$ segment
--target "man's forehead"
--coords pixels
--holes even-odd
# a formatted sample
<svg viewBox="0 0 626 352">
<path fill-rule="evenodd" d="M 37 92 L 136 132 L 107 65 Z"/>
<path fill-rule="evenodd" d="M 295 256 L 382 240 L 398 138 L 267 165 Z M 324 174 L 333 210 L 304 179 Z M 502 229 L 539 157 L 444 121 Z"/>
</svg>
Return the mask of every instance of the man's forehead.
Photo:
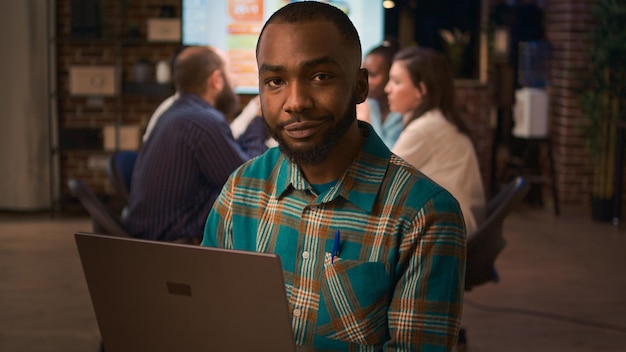
<svg viewBox="0 0 626 352">
<path fill-rule="evenodd" d="M 337 61 L 353 56 L 353 48 L 349 48 L 340 35 L 338 30 L 335 25 L 331 22 L 323 20 L 314 20 L 306 22 L 292 23 L 280 22 L 268 24 L 260 40 L 258 56 L 258 64 L 261 65 L 267 61 L 272 61 L 278 58 L 292 62 L 295 60 L 306 61 L 313 60 L 320 57 L 327 57 Z"/>
<path fill-rule="evenodd" d="M 278 37 L 282 40 L 293 37 L 306 37 L 309 41 L 313 38 L 319 37 L 323 37 L 329 40 L 334 40 L 341 41 L 341 39 L 338 28 L 332 22 L 321 19 L 316 19 L 295 23 L 285 22 L 274 22 L 267 25 L 260 39 L 260 44 L 263 45 L 268 43 L 263 39 L 266 37 Z"/>
</svg>

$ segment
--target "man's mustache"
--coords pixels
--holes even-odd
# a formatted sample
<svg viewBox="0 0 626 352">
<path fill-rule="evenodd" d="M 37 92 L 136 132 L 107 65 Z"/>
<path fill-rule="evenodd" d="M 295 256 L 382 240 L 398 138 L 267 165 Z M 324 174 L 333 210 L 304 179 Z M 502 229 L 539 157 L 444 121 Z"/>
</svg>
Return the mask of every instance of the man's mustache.
<svg viewBox="0 0 626 352">
<path fill-rule="evenodd" d="M 331 115 L 313 116 L 306 114 L 291 114 L 289 119 L 278 124 L 276 126 L 277 129 L 282 129 L 286 126 L 291 124 L 305 121 L 309 121 L 314 120 L 312 121 L 327 120 L 332 120 L 333 118 Z"/>
</svg>

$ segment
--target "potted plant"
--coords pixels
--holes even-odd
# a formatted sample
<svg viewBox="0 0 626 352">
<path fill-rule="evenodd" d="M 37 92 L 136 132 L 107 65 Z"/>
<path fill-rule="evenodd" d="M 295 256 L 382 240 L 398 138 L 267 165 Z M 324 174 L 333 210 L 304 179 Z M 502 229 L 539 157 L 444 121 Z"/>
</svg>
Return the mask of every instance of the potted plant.
<svg viewBox="0 0 626 352">
<path fill-rule="evenodd" d="M 444 42 L 445 52 L 449 58 L 451 67 L 455 77 L 460 76 L 463 72 L 465 61 L 464 57 L 470 40 L 470 33 L 460 31 L 457 27 L 452 30 L 442 29 L 438 31 Z"/>
<path fill-rule="evenodd" d="M 597 0 L 592 9 L 592 15 L 594 26 L 589 36 L 589 53 L 590 65 L 582 80 L 580 98 L 580 105 L 584 123 L 584 133 L 592 161 L 593 169 L 593 186 L 591 191 L 592 201 L 592 219 L 602 221 L 609 221 L 612 217 L 612 198 L 614 194 L 615 174 L 615 158 L 617 139 L 617 131 L 616 122 L 625 120 L 626 105 L 626 25 L 626 3 L 621 0 Z"/>
</svg>

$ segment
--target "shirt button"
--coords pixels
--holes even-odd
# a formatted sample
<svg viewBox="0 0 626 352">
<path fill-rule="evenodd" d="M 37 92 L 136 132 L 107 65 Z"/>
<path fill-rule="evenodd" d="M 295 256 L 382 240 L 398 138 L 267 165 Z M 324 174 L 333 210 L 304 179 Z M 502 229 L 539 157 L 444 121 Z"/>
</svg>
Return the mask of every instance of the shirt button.
<svg viewBox="0 0 626 352">
<path fill-rule="evenodd" d="M 308 251 L 304 251 L 302 254 L 302 258 L 304 259 L 308 259 L 310 255 Z"/>
<path fill-rule="evenodd" d="M 295 317 L 299 317 L 301 314 L 301 310 L 299 309 L 294 309 L 293 312 L 293 316 Z"/>
</svg>

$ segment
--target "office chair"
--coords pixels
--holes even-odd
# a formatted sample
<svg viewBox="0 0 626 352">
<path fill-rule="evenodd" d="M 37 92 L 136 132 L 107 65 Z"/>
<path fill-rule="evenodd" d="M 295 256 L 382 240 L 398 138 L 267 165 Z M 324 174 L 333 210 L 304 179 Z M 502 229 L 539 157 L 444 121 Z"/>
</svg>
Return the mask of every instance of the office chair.
<svg viewBox="0 0 626 352">
<path fill-rule="evenodd" d="M 523 176 L 518 176 L 511 181 L 491 199 L 487 203 L 485 208 L 486 218 L 475 231 L 467 236 L 465 291 L 470 291 L 475 287 L 491 282 L 498 282 L 499 278 L 495 266 L 495 260 L 506 245 L 506 241 L 503 235 L 503 224 L 506 217 L 524 198 L 530 190 L 530 184 Z M 466 329 L 461 327 L 458 338 L 458 345 L 467 345 Z"/>
<path fill-rule="evenodd" d="M 488 282 L 498 282 L 498 277 L 495 267 L 495 260 L 506 244 L 503 234 L 503 224 L 506 217 L 524 198 L 530 189 L 530 185 L 523 176 L 518 176 L 508 183 L 501 191 L 488 201 L 485 208 L 486 214 L 486 218 L 475 231 L 467 236 L 467 247 L 465 291 L 470 291 L 473 287 L 484 284 Z"/>
<path fill-rule="evenodd" d="M 115 214 L 102 203 L 93 192 L 81 179 L 75 178 L 70 178 L 67 183 L 72 195 L 78 198 L 82 205 L 89 213 L 92 219 L 93 225 L 93 232 L 102 234 L 106 234 L 114 236 L 129 237 L 131 236 L 124 230 L 120 217 Z"/>
<path fill-rule="evenodd" d="M 117 151 L 111 155 L 107 163 L 107 173 L 110 180 L 115 189 L 125 202 L 128 203 L 129 199 L 130 188 L 133 168 L 139 152 L 133 151 Z"/>
</svg>

